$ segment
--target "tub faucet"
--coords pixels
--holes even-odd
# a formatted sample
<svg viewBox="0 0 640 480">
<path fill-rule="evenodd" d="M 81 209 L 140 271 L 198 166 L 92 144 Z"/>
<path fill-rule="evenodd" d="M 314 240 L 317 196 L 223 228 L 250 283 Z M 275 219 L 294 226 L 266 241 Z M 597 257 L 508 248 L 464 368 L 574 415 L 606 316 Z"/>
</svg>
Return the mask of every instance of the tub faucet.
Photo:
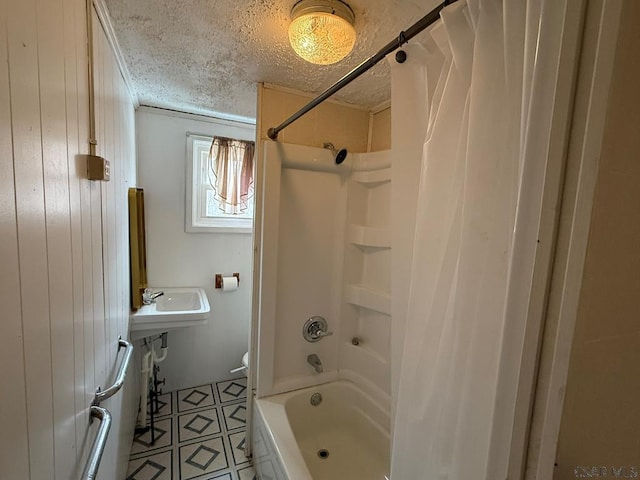
<svg viewBox="0 0 640 480">
<path fill-rule="evenodd" d="M 143 293 L 142 296 L 142 300 L 144 305 L 149 305 L 155 301 L 158 297 L 164 295 L 164 292 L 162 291 L 153 292 L 151 288 L 146 288 Z"/>
<path fill-rule="evenodd" d="M 307 362 L 311 365 L 313 366 L 317 373 L 322 373 L 323 369 L 321 361 L 317 355 L 315 354 L 311 354 L 307 356 Z"/>
</svg>

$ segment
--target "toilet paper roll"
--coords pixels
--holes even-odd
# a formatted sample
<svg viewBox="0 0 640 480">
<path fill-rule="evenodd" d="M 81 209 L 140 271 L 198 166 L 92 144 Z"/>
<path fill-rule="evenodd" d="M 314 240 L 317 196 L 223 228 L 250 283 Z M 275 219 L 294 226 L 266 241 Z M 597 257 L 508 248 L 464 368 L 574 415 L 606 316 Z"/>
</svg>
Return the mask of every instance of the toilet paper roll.
<svg viewBox="0 0 640 480">
<path fill-rule="evenodd" d="M 223 277 L 222 280 L 222 291 L 225 292 L 230 291 L 234 291 L 238 289 L 238 280 L 236 277 L 232 276 L 230 277 Z"/>
</svg>

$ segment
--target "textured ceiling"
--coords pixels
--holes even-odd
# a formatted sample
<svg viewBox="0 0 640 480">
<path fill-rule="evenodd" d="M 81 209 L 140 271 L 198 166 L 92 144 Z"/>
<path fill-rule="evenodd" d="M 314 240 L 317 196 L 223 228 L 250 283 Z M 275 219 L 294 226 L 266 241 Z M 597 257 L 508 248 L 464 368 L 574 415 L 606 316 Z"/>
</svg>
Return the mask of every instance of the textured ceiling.
<svg viewBox="0 0 640 480">
<path fill-rule="evenodd" d="M 344 60 L 334 65 L 318 66 L 307 63 L 295 55 L 288 42 L 287 30 L 290 10 L 295 0 L 105 0 L 124 57 L 141 104 L 226 117 L 255 118 L 256 82 L 264 82 L 312 93 L 320 93 L 423 16 L 439 2 L 435 0 L 353 0 L 348 2 L 356 14 L 356 30 L 358 35 L 353 52 Z M 390 98 L 390 74 L 386 61 L 379 64 L 332 98 L 369 108 L 379 105 Z"/>
</svg>

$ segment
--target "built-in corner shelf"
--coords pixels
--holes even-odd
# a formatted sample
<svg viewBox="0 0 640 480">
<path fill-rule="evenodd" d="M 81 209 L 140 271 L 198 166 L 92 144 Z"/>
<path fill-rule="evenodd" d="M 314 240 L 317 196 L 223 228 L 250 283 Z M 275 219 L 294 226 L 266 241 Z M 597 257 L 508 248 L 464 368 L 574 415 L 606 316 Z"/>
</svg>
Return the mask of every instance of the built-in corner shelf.
<svg viewBox="0 0 640 480">
<path fill-rule="evenodd" d="M 344 301 L 348 303 L 373 310 L 387 315 L 391 315 L 391 297 L 389 293 L 378 290 L 362 284 L 351 284 L 345 286 L 344 295 Z"/>
<path fill-rule="evenodd" d="M 362 171 L 357 171 L 352 173 L 352 180 L 358 182 L 367 186 L 374 186 L 391 181 L 391 168 L 386 168 L 378 170 Z"/>
<path fill-rule="evenodd" d="M 388 359 L 379 353 L 374 350 L 369 346 L 366 338 L 361 338 L 361 343 L 357 346 L 352 344 L 352 342 L 345 342 L 343 346 L 344 350 L 353 352 L 352 355 L 365 356 L 364 363 L 374 362 L 377 364 L 377 368 L 383 368 L 387 367 L 388 363 Z"/>
<path fill-rule="evenodd" d="M 348 241 L 355 245 L 370 247 L 391 248 L 391 243 L 390 232 L 389 228 L 372 227 L 352 224 L 348 228 Z"/>
</svg>

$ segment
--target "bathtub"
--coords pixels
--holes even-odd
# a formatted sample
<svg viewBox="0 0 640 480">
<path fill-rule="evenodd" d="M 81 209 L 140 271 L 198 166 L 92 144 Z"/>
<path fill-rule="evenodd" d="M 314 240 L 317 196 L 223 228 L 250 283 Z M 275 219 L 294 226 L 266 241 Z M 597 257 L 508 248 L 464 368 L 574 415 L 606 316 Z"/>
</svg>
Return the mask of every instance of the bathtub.
<svg viewBox="0 0 640 480">
<path fill-rule="evenodd" d="M 341 380 L 335 382 L 255 400 L 252 441 L 254 466 L 260 480 L 384 480 L 389 477 L 390 462 L 389 415 L 383 408 L 351 382 Z M 311 396 L 318 393 L 323 397 L 318 406 L 311 405 Z"/>
</svg>

